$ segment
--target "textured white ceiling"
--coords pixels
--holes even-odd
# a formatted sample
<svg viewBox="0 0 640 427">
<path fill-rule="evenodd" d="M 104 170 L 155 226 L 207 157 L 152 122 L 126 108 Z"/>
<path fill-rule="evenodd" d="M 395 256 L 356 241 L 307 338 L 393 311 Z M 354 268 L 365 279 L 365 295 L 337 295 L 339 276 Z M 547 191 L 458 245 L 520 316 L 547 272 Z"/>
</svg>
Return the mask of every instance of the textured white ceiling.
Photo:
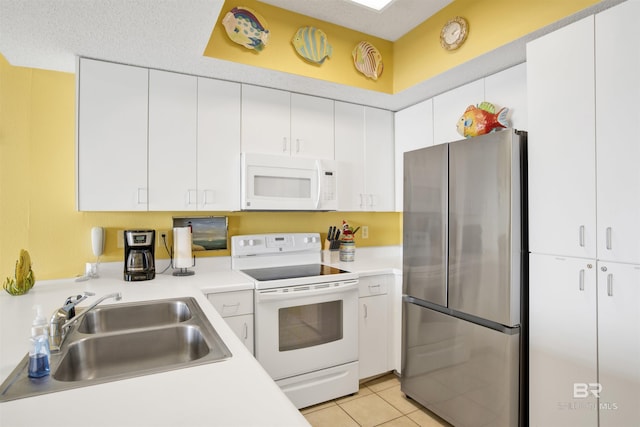
<svg viewBox="0 0 640 427">
<path fill-rule="evenodd" d="M 206 57 L 202 55 L 223 4 L 223 0 L 0 0 L 0 51 L 12 65 L 75 73 L 75 60 L 78 55 L 122 63 L 258 85 L 378 107 L 396 111 L 455 87 L 524 61 L 525 41 L 586 15 L 589 10 L 516 41 L 399 93 L 392 95 Z M 421 21 L 450 1 L 446 0 L 396 0 L 380 14 L 342 0 L 263 0 L 268 3 L 303 14 L 392 40 Z M 622 0 L 602 0 L 601 6 L 615 4 Z"/>
<path fill-rule="evenodd" d="M 391 41 L 395 41 L 453 1 L 454 0 L 395 0 L 381 11 L 375 10 L 347 0 L 258 0 L 268 4 L 348 28 Z"/>
</svg>

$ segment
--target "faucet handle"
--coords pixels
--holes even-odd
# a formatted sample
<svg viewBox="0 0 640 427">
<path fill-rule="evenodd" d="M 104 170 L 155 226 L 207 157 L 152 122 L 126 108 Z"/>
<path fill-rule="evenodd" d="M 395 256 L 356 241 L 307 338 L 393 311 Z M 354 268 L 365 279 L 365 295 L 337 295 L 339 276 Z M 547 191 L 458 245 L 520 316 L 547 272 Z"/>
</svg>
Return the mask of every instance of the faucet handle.
<svg viewBox="0 0 640 427">
<path fill-rule="evenodd" d="M 62 309 L 63 310 L 68 313 L 68 319 L 74 318 L 75 314 L 75 306 L 86 299 L 87 297 L 96 295 L 92 292 L 86 291 L 82 294 L 75 296 L 70 296 L 66 299 Z"/>
</svg>

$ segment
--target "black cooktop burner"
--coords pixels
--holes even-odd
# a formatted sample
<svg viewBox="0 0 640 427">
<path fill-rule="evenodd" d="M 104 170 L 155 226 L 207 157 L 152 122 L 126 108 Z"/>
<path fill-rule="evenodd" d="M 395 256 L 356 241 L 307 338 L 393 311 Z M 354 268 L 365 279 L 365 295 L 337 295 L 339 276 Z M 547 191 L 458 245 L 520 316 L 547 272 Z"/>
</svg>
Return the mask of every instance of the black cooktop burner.
<svg viewBox="0 0 640 427">
<path fill-rule="evenodd" d="M 259 281 L 267 281 L 298 278 L 317 276 L 325 276 L 337 274 L 348 273 L 348 272 L 337 268 L 321 264 L 308 264 L 304 265 L 273 267 L 240 270 L 244 273 Z"/>
</svg>

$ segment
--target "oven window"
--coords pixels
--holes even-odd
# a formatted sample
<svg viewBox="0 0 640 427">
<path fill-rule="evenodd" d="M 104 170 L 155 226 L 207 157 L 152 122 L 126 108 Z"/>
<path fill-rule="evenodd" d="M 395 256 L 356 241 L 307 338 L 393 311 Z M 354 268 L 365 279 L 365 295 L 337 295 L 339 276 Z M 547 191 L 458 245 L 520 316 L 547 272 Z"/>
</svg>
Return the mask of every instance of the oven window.
<svg viewBox="0 0 640 427">
<path fill-rule="evenodd" d="M 254 175 L 254 192 L 256 196 L 292 198 L 302 198 L 307 199 L 311 197 L 311 179 L 309 178 L 270 176 Z"/>
<path fill-rule="evenodd" d="M 279 309 L 279 320 L 278 324 L 279 334 L 279 351 L 290 351 L 320 345 L 342 339 L 343 335 L 343 300 L 337 300 L 328 302 L 298 306 L 283 308 Z"/>
</svg>

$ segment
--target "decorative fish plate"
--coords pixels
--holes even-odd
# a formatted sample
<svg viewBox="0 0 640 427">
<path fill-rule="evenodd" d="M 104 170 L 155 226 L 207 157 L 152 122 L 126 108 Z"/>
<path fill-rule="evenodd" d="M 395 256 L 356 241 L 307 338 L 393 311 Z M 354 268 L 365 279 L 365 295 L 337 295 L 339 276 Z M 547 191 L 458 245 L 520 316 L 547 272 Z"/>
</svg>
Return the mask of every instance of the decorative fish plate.
<svg viewBox="0 0 640 427">
<path fill-rule="evenodd" d="M 376 47 L 370 43 L 365 41 L 362 41 L 356 45 L 352 52 L 355 68 L 367 77 L 376 80 L 380 77 L 383 71 L 383 63 L 382 56 Z"/>
<path fill-rule="evenodd" d="M 229 38 L 234 42 L 243 46 L 248 49 L 252 49 L 258 51 L 262 51 L 269 41 L 269 32 L 266 21 L 264 18 L 251 9 L 244 7 L 235 7 L 223 17 L 222 23 Z"/>
<path fill-rule="evenodd" d="M 308 26 L 299 28 L 292 39 L 292 43 L 297 53 L 304 59 L 310 62 L 318 64 L 322 64 L 326 58 L 330 57 L 332 53 L 332 47 L 329 43 L 326 34 L 320 29 L 313 27 Z"/>
</svg>

